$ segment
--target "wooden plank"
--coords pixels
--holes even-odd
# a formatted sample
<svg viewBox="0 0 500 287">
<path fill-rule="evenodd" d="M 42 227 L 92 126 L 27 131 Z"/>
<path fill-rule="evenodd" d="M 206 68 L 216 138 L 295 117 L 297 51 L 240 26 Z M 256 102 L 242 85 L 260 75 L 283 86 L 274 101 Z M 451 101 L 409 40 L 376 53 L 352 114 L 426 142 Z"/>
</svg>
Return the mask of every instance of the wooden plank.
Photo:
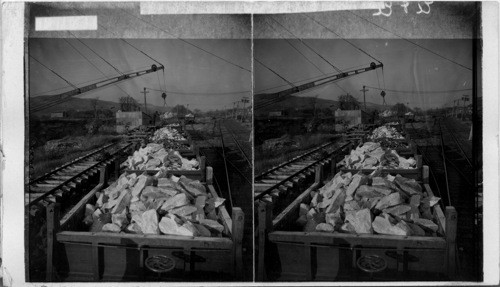
<svg viewBox="0 0 500 287">
<path fill-rule="evenodd" d="M 59 213 L 60 207 L 58 203 L 54 204 L 50 204 L 46 210 L 47 234 L 47 248 L 46 275 L 46 279 L 49 283 L 53 281 L 53 274 L 54 270 L 53 268 L 55 260 L 56 244 L 55 235 L 59 229 Z"/>
<path fill-rule="evenodd" d="M 233 219 L 232 222 L 232 234 L 234 261 L 234 270 L 235 278 L 239 279 L 243 278 L 243 263 L 242 246 L 244 226 L 244 214 L 241 208 L 237 207 L 233 207 L 232 212 Z"/>
<path fill-rule="evenodd" d="M 269 234 L 269 239 L 274 242 L 287 242 L 304 244 L 306 243 L 326 245 L 335 246 L 348 244 L 353 245 L 358 245 L 378 247 L 397 248 L 419 248 L 440 249 L 445 250 L 447 246 L 445 238 L 439 237 L 400 236 L 390 235 L 385 235 L 355 234 L 333 233 L 311 232 L 309 233 L 301 232 L 275 231 Z"/>
<path fill-rule="evenodd" d="M 71 222 L 74 216 L 78 215 L 81 210 L 85 208 L 85 206 L 95 194 L 97 192 L 101 190 L 106 183 L 108 179 L 108 175 L 107 170 L 105 167 L 101 168 L 101 175 L 99 184 L 95 187 L 76 204 L 70 211 L 66 213 L 60 221 L 61 230 L 66 230 L 67 226 L 67 223 Z"/>
<path fill-rule="evenodd" d="M 446 216 L 446 229 L 445 233 L 447 245 L 447 265 L 448 277 L 453 280 L 456 275 L 456 243 L 457 221 L 458 223 L 457 217 L 457 213 L 454 207 L 447 205 L 445 214 Z"/>
<path fill-rule="evenodd" d="M 111 244 L 119 246 L 128 245 L 139 246 L 143 246 L 147 245 L 151 247 L 176 247 L 183 248 L 187 247 L 205 249 L 223 249 L 232 250 L 232 242 L 230 238 L 220 237 L 193 237 L 170 235 L 133 234 L 101 232 L 94 232 L 63 231 L 58 233 L 57 234 L 57 241 L 62 242 L 87 243 Z"/>
<path fill-rule="evenodd" d="M 277 228 L 281 222 L 282 222 L 287 218 L 293 214 L 294 210 L 298 208 L 304 199 L 305 198 L 314 190 L 319 186 L 319 182 L 315 182 L 301 194 L 289 205 L 273 220 L 272 224 L 273 228 Z"/>
<path fill-rule="evenodd" d="M 443 234 L 445 234 L 446 230 L 446 219 L 444 215 L 440 205 L 436 204 L 433 208 L 433 214 L 435 218 L 437 221 L 439 229 L 440 230 L 437 230 Z M 428 196 L 434 196 L 434 195 L 431 188 L 429 184 L 424 184 L 424 188 L 425 190 L 428 194 Z"/>
<path fill-rule="evenodd" d="M 268 232 L 272 231 L 272 225 L 271 221 L 272 217 L 272 204 L 268 204 L 264 202 L 259 202 L 258 209 L 258 223 L 259 221 L 258 230 L 258 256 L 257 261 L 258 269 L 256 273 L 256 280 L 261 282 L 267 279 L 266 266 L 265 261 L 267 237 Z"/>
<path fill-rule="evenodd" d="M 220 216 L 224 226 L 230 235 L 232 234 L 232 220 L 227 211 L 223 203 L 223 205 L 222 205 L 218 207 L 220 215 L 219 213 L 219 217 Z M 212 185 L 207 185 L 208 189 L 214 198 L 220 198 Z"/>
</svg>

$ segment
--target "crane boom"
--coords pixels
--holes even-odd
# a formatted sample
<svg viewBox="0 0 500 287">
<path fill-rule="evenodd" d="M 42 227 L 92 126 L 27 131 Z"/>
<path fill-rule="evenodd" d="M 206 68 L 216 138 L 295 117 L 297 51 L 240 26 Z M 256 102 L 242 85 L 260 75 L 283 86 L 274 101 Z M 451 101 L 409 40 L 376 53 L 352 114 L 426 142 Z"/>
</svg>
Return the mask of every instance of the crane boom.
<svg viewBox="0 0 500 287">
<path fill-rule="evenodd" d="M 164 69 L 163 65 L 158 66 L 153 64 L 150 69 L 136 71 L 128 73 L 115 77 L 99 81 L 95 83 L 87 85 L 62 93 L 50 96 L 47 102 L 57 101 L 60 102 L 64 101 L 72 97 L 83 94 L 88 92 L 124 81 L 138 77 Z M 44 104 L 31 108 L 29 112 L 36 112 L 43 109 Z"/>
<path fill-rule="evenodd" d="M 265 95 L 269 97 L 268 100 L 273 101 L 271 100 L 283 99 L 293 94 L 300 92 L 329 83 L 348 77 L 366 72 L 380 68 L 384 68 L 382 63 L 376 64 L 372 62 L 369 67 L 355 69 L 333 75 L 328 76 L 300 85 L 289 88 L 285 90 L 274 93 L 266 94 L 260 94 Z"/>
</svg>

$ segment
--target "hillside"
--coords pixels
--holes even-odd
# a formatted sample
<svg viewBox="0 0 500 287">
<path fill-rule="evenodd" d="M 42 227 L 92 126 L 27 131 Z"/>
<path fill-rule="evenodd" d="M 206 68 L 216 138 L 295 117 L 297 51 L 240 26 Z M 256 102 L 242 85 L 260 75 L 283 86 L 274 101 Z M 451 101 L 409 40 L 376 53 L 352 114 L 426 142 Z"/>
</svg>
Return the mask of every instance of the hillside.
<svg viewBox="0 0 500 287">
<path fill-rule="evenodd" d="M 337 109 L 339 105 L 339 101 L 310 97 L 306 97 L 290 96 L 285 100 L 259 108 L 256 108 L 254 112 L 256 116 L 263 115 L 267 115 L 271 111 L 284 110 L 292 108 L 295 109 L 310 109 L 314 108 L 314 104 L 316 101 L 316 108 L 326 108 Z M 257 107 L 263 103 L 267 102 L 269 98 L 269 94 L 258 94 L 254 96 L 254 106 Z M 366 102 L 367 109 L 376 109 L 382 111 L 386 109 L 383 105 Z"/>
<path fill-rule="evenodd" d="M 57 105 L 35 113 L 35 114 L 40 115 L 49 114 L 55 112 L 59 112 L 71 110 L 80 111 L 93 110 L 92 99 L 73 98 L 65 102 Z M 118 111 L 120 108 L 120 104 L 116 102 L 99 100 L 97 104 L 98 109 L 111 109 L 114 111 Z M 40 96 L 36 97 L 30 97 L 30 106 L 32 107 L 40 105 L 47 101 L 49 96 Z M 171 107 L 165 107 L 155 106 L 147 104 L 148 112 L 163 112 L 171 110 Z M 141 103 L 140 105 L 142 108 L 143 106 Z"/>
</svg>

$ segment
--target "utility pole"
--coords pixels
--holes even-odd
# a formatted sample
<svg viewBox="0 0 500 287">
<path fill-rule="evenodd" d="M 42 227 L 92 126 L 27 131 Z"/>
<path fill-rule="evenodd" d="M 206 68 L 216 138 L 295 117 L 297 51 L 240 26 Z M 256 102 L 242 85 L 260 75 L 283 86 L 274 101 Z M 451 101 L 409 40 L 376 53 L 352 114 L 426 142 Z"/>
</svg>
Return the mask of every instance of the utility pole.
<svg viewBox="0 0 500 287">
<path fill-rule="evenodd" d="M 469 101 L 468 95 L 463 95 L 462 99 L 463 103 L 462 118 L 462 122 L 464 119 L 464 118 L 466 110 L 465 102 L 468 101 Z"/>
<path fill-rule="evenodd" d="M 362 91 L 363 92 L 364 104 L 364 108 L 366 112 L 366 100 L 365 93 L 370 90 L 366 89 L 366 87 L 367 86 L 363 85 L 363 89 L 359 91 Z"/>
<path fill-rule="evenodd" d="M 149 93 L 146 89 L 146 88 L 145 86 L 142 93 L 144 94 L 144 105 L 145 113 L 147 113 L 147 107 L 146 98 L 146 94 Z"/>
</svg>

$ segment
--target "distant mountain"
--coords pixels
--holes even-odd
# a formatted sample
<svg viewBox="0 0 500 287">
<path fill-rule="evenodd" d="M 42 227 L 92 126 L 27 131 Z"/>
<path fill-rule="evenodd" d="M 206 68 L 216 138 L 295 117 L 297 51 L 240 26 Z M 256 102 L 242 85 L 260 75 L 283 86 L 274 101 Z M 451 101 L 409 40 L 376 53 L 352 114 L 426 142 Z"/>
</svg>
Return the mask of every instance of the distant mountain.
<svg viewBox="0 0 500 287">
<path fill-rule="evenodd" d="M 72 110 L 79 111 L 84 111 L 93 110 L 92 99 L 73 98 L 63 103 L 54 106 L 35 113 L 36 115 L 40 115 L 49 114 L 55 112 L 60 112 Z M 118 111 L 120 108 L 120 104 L 116 102 L 100 100 L 99 99 L 97 105 L 98 109 L 111 109 L 114 111 Z M 30 97 L 30 107 L 35 107 L 44 104 L 48 101 L 49 96 L 40 96 L 36 97 Z M 171 107 L 154 106 L 154 105 L 147 104 L 148 113 L 155 112 L 163 112 L 170 111 Z M 144 105 L 140 104 L 142 109 Z"/>
<path fill-rule="evenodd" d="M 316 108 L 330 108 L 336 110 L 339 106 L 339 102 L 335 100 L 330 100 L 312 97 L 305 97 L 291 96 L 286 98 L 286 100 L 281 101 L 271 104 L 265 104 L 269 102 L 269 94 L 258 94 L 254 96 L 254 108 L 256 116 L 262 115 L 266 115 L 272 111 L 277 111 L 291 109 L 313 109 L 316 102 Z M 374 109 L 382 111 L 388 108 L 382 105 L 366 102 L 367 109 Z M 363 106 L 363 102 L 359 104 Z"/>
</svg>

